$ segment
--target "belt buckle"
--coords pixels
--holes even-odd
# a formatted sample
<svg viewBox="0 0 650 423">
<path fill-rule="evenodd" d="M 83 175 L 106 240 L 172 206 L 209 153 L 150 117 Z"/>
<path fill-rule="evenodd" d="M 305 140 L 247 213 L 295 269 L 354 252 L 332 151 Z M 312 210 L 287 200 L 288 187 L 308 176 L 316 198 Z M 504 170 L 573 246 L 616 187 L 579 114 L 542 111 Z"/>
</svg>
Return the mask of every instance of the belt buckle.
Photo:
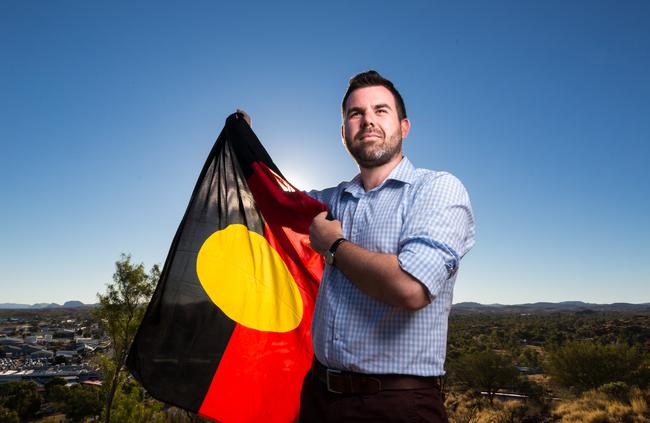
<svg viewBox="0 0 650 423">
<path fill-rule="evenodd" d="M 342 391 L 338 391 L 332 388 L 330 384 L 330 377 L 332 374 L 337 375 L 341 375 L 342 372 L 339 370 L 331 369 L 327 368 L 326 371 L 326 383 L 328 392 L 338 394 L 342 394 L 343 392 Z"/>
</svg>

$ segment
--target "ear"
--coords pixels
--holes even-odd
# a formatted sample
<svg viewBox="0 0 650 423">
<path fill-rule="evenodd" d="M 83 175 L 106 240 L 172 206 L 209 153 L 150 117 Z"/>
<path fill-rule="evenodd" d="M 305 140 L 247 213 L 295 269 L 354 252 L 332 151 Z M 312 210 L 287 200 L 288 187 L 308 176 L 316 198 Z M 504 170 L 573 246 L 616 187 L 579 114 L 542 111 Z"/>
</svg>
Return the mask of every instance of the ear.
<svg viewBox="0 0 650 423">
<path fill-rule="evenodd" d="M 341 128 L 341 136 L 342 140 L 345 140 L 345 133 L 344 126 L 342 123 Z"/>
<path fill-rule="evenodd" d="M 402 138 L 406 138 L 409 132 L 410 128 L 410 121 L 407 119 L 409 118 L 405 118 L 400 121 L 400 125 L 402 134 Z"/>
</svg>

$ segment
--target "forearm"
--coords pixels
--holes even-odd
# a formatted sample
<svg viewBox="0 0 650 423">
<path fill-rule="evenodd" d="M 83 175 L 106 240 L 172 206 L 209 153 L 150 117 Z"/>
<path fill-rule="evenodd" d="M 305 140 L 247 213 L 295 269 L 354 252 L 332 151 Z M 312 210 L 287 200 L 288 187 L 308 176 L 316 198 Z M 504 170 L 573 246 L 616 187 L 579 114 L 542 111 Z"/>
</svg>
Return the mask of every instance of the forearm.
<svg viewBox="0 0 650 423">
<path fill-rule="evenodd" d="M 373 252 L 349 242 L 343 242 L 336 251 L 335 260 L 335 266 L 353 283 L 365 294 L 377 300 L 394 306 L 411 310 L 417 310 L 429 304 L 430 300 L 427 289 L 416 279 L 401 269 L 396 255 Z"/>
<path fill-rule="evenodd" d="M 410 310 L 418 310 L 431 302 L 428 291 L 417 279 L 401 269 L 396 255 L 372 252 L 349 241 L 339 244 L 334 256 L 334 265 L 354 284 L 367 295 L 377 300 L 387 304 Z M 323 212 L 315 217 L 310 228 L 310 235 L 311 247 L 320 254 L 324 255 L 337 239 L 342 237 L 341 221 L 335 220 L 326 220 L 327 212 Z"/>
</svg>

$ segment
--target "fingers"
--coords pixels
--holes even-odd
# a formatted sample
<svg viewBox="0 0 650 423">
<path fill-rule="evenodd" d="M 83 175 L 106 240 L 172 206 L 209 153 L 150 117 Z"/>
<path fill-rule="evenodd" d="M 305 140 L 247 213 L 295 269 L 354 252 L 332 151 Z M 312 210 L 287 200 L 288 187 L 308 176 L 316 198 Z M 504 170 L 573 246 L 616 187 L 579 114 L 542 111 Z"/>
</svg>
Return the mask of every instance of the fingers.
<svg viewBox="0 0 650 423">
<path fill-rule="evenodd" d="M 337 220 L 327 220 L 328 213 L 324 211 L 315 216 L 310 226 L 310 235 L 311 247 L 320 254 L 324 254 L 334 241 L 342 236 L 342 231 L 341 222 Z"/>
<path fill-rule="evenodd" d="M 317 219 L 322 220 L 326 220 L 328 213 L 327 211 L 322 211 L 324 212 L 321 212 L 317 215 L 314 218 L 315 221 Z"/>
<path fill-rule="evenodd" d="M 324 254 L 325 248 L 326 250 L 324 239 L 326 235 L 327 231 L 326 220 L 327 212 L 322 212 L 317 215 L 313 219 L 309 229 L 310 235 L 310 242 L 312 249 L 313 249 L 320 254 Z"/>
<path fill-rule="evenodd" d="M 252 129 L 252 120 L 251 118 L 244 110 L 240 109 L 236 109 L 236 113 L 240 114 L 248 124 Z"/>
</svg>

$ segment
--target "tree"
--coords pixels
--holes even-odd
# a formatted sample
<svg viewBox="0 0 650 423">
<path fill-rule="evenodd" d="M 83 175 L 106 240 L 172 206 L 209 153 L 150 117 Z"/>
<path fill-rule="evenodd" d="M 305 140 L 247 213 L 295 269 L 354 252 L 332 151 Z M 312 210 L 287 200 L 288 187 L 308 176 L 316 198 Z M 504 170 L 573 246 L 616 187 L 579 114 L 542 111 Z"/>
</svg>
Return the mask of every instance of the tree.
<svg viewBox="0 0 650 423">
<path fill-rule="evenodd" d="M 160 275 L 159 265 L 154 265 L 148 274 L 145 271 L 144 264 L 131 264 L 131 256 L 122 254 L 121 258 L 116 263 L 116 270 L 113 276 L 113 283 L 107 285 L 106 294 L 98 294 L 99 306 L 96 312 L 106 331 L 111 340 L 113 352 L 112 360 L 114 364 L 107 380 L 108 384 L 104 409 L 104 419 L 107 423 L 111 421 L 111 409 L 114 397 L 120 382 L 120 373 L 123 371 L 129 348 L 135 336 L 138 327 L 144 315 L 146 304 L 150 299 Z"/>
<path fill-rule="evenodd" d="M 144 394 L 144 390 L 135 380 L 131 379 L 125 381 L 117 392 L 115 398 L 114 417 L 116 422 L 145 423 L 153 423 L 166 421 L 163 411 L 162 403 L 152 400 L 143 401 Z"/>
<path fill-rule="evenodd" d="M 451 372 L 455 381 L 471 389 L 484 391 L 487 393 L 490 403 L 493 403 L 494 394 L 500 389 L 512 386 L 516 384 L 518 380 L 518 373 L 516 369 L 509 359 L 500 355 L 492 350 L 468 353 L 461 356 L 454 362 L 450 364 Z"/>
<path fill-rule="evenodd" d="M 27 420 L 35 415 L 39 411 L 41 404 L 41 400 L 40 396 L 36 390 L 36 384 L 32 382 L 14 381 L 0 384 L 0 406 L 15 412 L 22 422 Z M 9 415 L 8 420 L 12 417 Z"/>
<path fill-rule="evenodd" d="M 52 409 L 59 411 L 63 411 L 64 407 L 66 403 L 67 399 L 68 388 L 66 386 L 67 382 L 62 378 L 56 377 L 45 383 L 44 388 L 45 388 L 44 397 L 45 401 L 49 404 Z"/>
<path fill-rule="evenodd" d="M 90 386 L 74 385 L 68 389 L 66 401 L 64 405 L 63 410 L 68 418 L 74 422 L 78 422 L 82 421 L 87 417 L 97 416 L 101 413 L 102 407 L 102 403 L 100 397 L 100 391 L 98 387 L 94 386 Z"/>
<path fill-rule="evenodd" d="M 637 349 L 621 343 L 603 345 L 598 343 L 572 342 L 551 352 L 549 356 L 548 366 L 550 375 L 556 382 L 565 387 L 574 389 L 580 392 L 596 388 L 607 383 L 619 381 L 627 382 L 631 380 L 639 369 L 644 359 Z"/>
<path fill-rule="evenodd" d="M 518 360 L 519 364 L 525 366 L 535 368 L 540 367 L 542 362 L 541 355 L 535 350 L 531 348 L 525 348 L 519 355 Z"/>
</svg>

